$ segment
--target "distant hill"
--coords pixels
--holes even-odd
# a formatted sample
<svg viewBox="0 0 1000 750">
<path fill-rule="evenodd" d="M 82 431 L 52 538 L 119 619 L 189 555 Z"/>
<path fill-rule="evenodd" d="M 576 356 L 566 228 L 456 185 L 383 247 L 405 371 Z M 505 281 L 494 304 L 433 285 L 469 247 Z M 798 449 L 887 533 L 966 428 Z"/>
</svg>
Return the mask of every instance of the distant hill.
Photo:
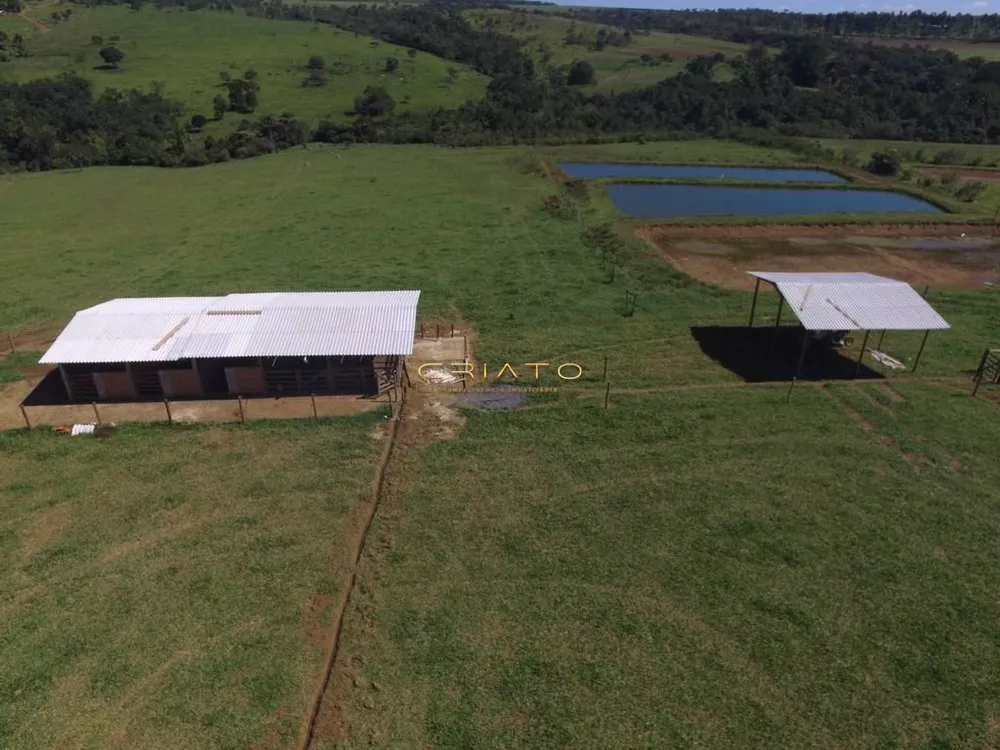
<svg viewBox="0 0 1000 750">
<path fill-rule="evenodd" d="M 472 25 L 513 36 L 525 43 L 525 51 L 538 63 L 551 67 L 567 65 L 578 59 L 586 59 L 595 69 L 598 89 L 626 89 L 652 85 L 681 71 L 688 60 L 698 56 L 718 54 L 729 57 L 745 54 L 749 45 L 698 36 L 660 32 L 628 31 L 620 27 L 568 18 L 545 11 L 489 8 L 468 10 L 464 13 Z M 716 68 L 716 76 L 724 78 L 729 74 L 725 65 Z"/>
<path fill-rule="evenodd" d="M 408 49 L 351 33 L 327 25 L 249 17 L 240 12 L 188 11 L 182 8 L 159 10 L 147 5 L 137 12 L 122 6 L 87 7 L 73 4 L 70 18 L 53 23 L 45 7 L 30 6 L 27 14 L 45 24 L 49 30 L 40 29 L 9 15 L 0 19 L 0 31 L 25 34 L 29 56 L 0 63 L 0 79 L 22 81 L 71 72 L 94 81 L 99 88 L 149 88 L 152 82 L 162 82 L 166 96 L 185 102 L 188 114 L 201 113 L 211 117 L 213 97 L 227 94 L 220 73 L 239 78 L 246 69 L 255 69 L 260 83 L 259 103 L 253 115 L 290 112 L 307 121 L 347 119 L 346 111 L 369 84 L 387 89 L 401 111 L 451 107 L 482 96 L 488 79 L 466 66 L 419 51 L 411 57 Z M 308 60 L 313 56 L 322 57 L 327 67 L 327 83 L 321 86 L 305 86 Z M 119 70 L 101 69 L 100 47 L 113 44 L 125 54 Z"/>
</svg>

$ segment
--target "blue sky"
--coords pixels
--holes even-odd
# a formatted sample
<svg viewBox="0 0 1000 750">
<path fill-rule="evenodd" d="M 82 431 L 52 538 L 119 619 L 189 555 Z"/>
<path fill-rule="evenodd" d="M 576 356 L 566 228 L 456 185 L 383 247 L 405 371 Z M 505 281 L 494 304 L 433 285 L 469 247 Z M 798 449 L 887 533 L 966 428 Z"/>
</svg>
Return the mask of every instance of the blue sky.
<svg viewBox="0 0 1000 750">
<path fill-rule="evenodd" d="M 663 0 L 563 0 L 560 4 L 590 7 L 620 7 L 658 9 L 706 9 L 746 7 L 821 13 L 844 11 L 881 11 L 892 12 L 920 10 L 928 12 L 971 13 L 994 13 L 1000 11 L 1000 0 L 896 0 L 885 2 L 881 0 L 756 0 L 752 3 L 726 2 L 713 2 L 709 0 L 688 0 L 684 2 L 671 2 Z"/>
</svg>

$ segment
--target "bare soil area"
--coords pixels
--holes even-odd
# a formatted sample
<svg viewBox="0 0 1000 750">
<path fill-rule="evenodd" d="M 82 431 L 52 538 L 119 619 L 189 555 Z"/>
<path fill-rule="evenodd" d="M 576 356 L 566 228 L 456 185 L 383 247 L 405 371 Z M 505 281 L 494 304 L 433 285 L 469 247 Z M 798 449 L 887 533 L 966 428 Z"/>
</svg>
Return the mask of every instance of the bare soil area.
<svg viewBox="0 0 1000 750">
<path fill-rule="evenodd" d="M 756 270 L 787 271 L 844 271 L 867 272 L 899 279 L 915 285 L 932 285 L 936 287 L 980 287 L 986 284 L 1000 284 L 1000 240 L 984 242 L 983 235 L 975 232 L 980 239 L 975 241 L 950 227 L 948 234 L 925 231 L 926 227 L 911 228 L 907 240 L 896 227 L 879 226 L 880 233 L 875 235 L 867 225 L 852 225 L 845 227 L 754 227 L 646 227 L 638 233 L 653 246 L 664 260 L 683 272 L 701 281 L 732 289 L 751 289 L 754 281 L 746 272 Z M 951 237 L 955 241 L 930 243 L 933 249 L 920 248 L 920 239 Z"/>
</svg>

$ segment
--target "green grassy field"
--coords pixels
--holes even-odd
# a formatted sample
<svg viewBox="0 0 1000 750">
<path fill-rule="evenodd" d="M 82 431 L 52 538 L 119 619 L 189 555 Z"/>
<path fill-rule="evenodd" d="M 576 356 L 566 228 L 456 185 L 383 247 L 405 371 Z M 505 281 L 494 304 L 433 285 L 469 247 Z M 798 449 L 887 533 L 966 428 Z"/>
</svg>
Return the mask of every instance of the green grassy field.
<svg viewBox="0 0 1000 750">
<path fill-rule="evenodd" d="M 344 572 L 337 546 L 347 512 L 368 492 L 379 446 L 370 434 L 381 413 L 322 422 L 260 422 L 251 427 L 171 428 L 131 425 L 106 440 L 61 437 L 46 431 L 0 433 L 0 562 L 0 642 L 3 646 L 0 693 L 0 746 L 14 748 L 94 747 L 209 748 L 263 746 L 270 736 L 278 747 L 292 747 L 320 664 L 332 610 Z"/>
<path fill-rule="evenodd" d="M 905 161 L 911 164 L 932 164 L 939 153 L 948 152 L 956 157 L 954 163 L 967 165 L 1000 166 L 1000 145 L 986 144 L 960 144 L 907 141 L 877 140 L 824 139 L 820 141 L 826 147 L 841 150 L 847 149 L 861 161 L 867 161 L 874 151 L 895 150 L 903 156 Z"/>
<path fill-rule="evenodd" d="M 608 412 L 594 399 L 505 414 L 470 413 L 462 438 L 427 448 L 411 490 L 375 529 L 379 542 L 396 542 L 357 609 L 346 651 L 365 655 L 358 682 L 381 687 L 353 691 L 347 710 L 353 746 L 442 747 L 973 748 L 997 743 L 996 547 L 989 541 L 1000 528 L 992 484 L 997 478 L 987 445 L 1000 436 L 995 407 L 937 387 L 898 385 L 895 404 L 869 386 L 837 385 L 828 393 L 809 388 L 784 405 L 784 389 L 733 389 L 618 396 Z M 849 416 L 854 409 L 877 426 L 868 433 Z"/>
<path fill-rule="evenodd" d="M 993 61 L 1000 60 L 1000 44 L 989 42 L 979 43 L 961 40 L 937 40 L 931 39 L 911 40 L 884 39 L 860 37 L 851 37 L 852 41 L 860 43 L 870 42 L 877 45 L 899 47 L 906 45 L 913 46 L 927 46 L 934 49 L 948 50 L 963 58 L 981 57 L 986 60 Z"/>
<path fill-rule="evenodd" d="M 348 616 L 342 649 L 345 737 L 320 736 L 313 748 L 382 746 L 975 748 L 996 744 L 998 737 L 997 565 L 996 404 L 967 398 L 968 375 L 986 343 L 1000 340 L 996 289 L 934 290 L 930 300 L 954 327 L 932 336 L 917 376 L 873 384 L 800 385 L 786 405 L 786 386 L 751 386 L 703 352 L 691 328 L 745 325 L 750 295 L 699 284 L 667 267 L 642 244 L 630 241 L 613 282 L 580 231 L 608 218 L 594 200 L 568 221 L 547 214 L 540 200 L 556 189 L 537 171 L 537 158 L 793 164 L 799 155 L 729 143 L 697 141 L 640 145 L 459 150 L 410 147 L 313 148 L 192 170 L 110 169 L 5 176 L 0 183 L 4 264 L 0 264 L 0 331 L 51 325 L 109 296 L 206 294 L 256 290 L 421 288 L 421 318 L 464 321 L 476 331 L 476 355 L 491 362 L 576 361 L 585 367 L 581 380 L 516 412 L 472 413 L 455 439 L 401 444 Z M 304 609 L 313 594 L 335 594 L 337 541 L 347 506 L 371 485 L 374 416 L 328 422 L 183 429 L 130 427 L 105 442 L 20 432 L 0 435 L 0 474 L 6 503 L 0 513 L 1 746 L 47 749 L 72 736 L 96 747 L 292 747 L 318 665 Z M 911 363 L 920 337 L 890 333 L 888 351 Z M 611 409 L 603 411 L 600 367 L 610 357 Z M 640 294 L 634 316 L 620 313 L 626 288 Z"/>
<path fill-rule="evenodd" d="M 489 24 L 500 33 L 507 34 L 526 42 L 526 52 L 539 62 L 543 61 L 543 50 L 548 50 L 551 56 L 547 64 L 556 67 L 569 64 L 577 59 L 585 59 L 593 65 L 597 78 L 597 89 L 605 90 L 633 88 L 652 85 L 681 71 L 688 60 L 698 56 L 719 53 L 732 57 L 743 54 L 748 48 L 744 45 L 695 36 L 657 32 L 635 35 L 631 44 L 623 47 L 609 46 L 599 51 L 589 49 L 587 45 L 593 42 L 598 30 L 622 32 L 606 25 L 573 20 L 544 13 L 537 14 L 497 9 L 466 11 L 466 17 L 475 25 L 481 27 Z M 564 43 L 570 29 L 580 32 L 588 42 L 583 45 Z M 717 68 L 716 75 L 721 81 L 730 74 L 726 65 Z M 644 64 L 640 58 L 645 53 L 656 59 L 659 64 Z M 667 52 L 674 60 L 660 63 L 658 57 Z"/>
<path fill-rule="evenodd" d="M 261 88 L 256 114 L 277 114 L 287 111 L 313 122 L 323 119 L 344 120 L 356 97 L 369 85 L 384 86 L 397 102 L 399 110 L 457 106 L 467 100 L 481 97 L 488 81 L 470 68 L 421 52 L 411 60 L 406 49 L 319 24 L 253 18 L 241 14 L 206 11 L 190 12 L 179 8 L 158 11 L 146 5 L 140 13 L 109 5 L 90 9 L 74 5 L 74 16 L 46 32 L 36 31 L 27 38 L 31 56 L 0 64 L 0 77 L 20 81 L 72 72 L 93 80 L 99 88 L 148 88 L 153 81 L 163 82 L 167 96 L 183 101 L 189 114 L 199 112 L 211 117 L 213 97 L 227 93 L 219 77 L 223 71 L 237 78 L 250 67 L 258 72 Z M 120 71 L 100 70 L 99 46 L 90 41 L 94 35 L 118 46 L 126 55 Z M 324 87 L 303 87 L 308 59 L 315 54 L 324 57 L 331 71 Z M 401 62 L 397 73 L 384 73 L 387 57 L 395 57 Z M 448 68 L 458 71 L 453 83 L 449 81 Z M 225 118 L 235 123 L 240 116 L 232 113 Z"/>
</svg>

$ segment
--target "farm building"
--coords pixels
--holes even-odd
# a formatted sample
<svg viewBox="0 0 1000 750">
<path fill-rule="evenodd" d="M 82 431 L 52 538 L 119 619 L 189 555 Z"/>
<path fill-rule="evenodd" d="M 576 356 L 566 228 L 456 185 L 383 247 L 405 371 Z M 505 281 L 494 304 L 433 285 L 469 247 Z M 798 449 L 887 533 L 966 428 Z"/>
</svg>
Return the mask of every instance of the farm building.
<svg viewBox="0 0 1000 750">
<path fill-rule="evenodd" d="M 914 331 L 924 332 L 923 337 L 911 369 L 917 368 L 930 331 L 951 327 L 917 291 L 905 282 L 868 273 L 816 272 L 808 273 L 761 272 L 747 272 L 756 279 L 749 323 L 753 327 L 759 289 L 762 281 L 774 287 L 778 294 L 779 301 L 775 326 L 780 327 L 783 309 L 787 306 L 798 320 L 803 333 L 796 375 L 800 375 L 809 341 L 834 341 L 851 331 L 864 333 L 857 361 L 859 370 L 872 331 Z"/>
<path fill-rule="evenodd" d="M 220 297 L 127 298 L 111 300 L 78 312 L 39 361 L 58 366 L 51 379 L 66 402 L 130 401 L 323 394 L 376 395 L 397 386 L 406 355 L 412 354 L 419 291 L 375 291 L 363 292 L 269 293 L 233 294 Z"/>
</svg>

